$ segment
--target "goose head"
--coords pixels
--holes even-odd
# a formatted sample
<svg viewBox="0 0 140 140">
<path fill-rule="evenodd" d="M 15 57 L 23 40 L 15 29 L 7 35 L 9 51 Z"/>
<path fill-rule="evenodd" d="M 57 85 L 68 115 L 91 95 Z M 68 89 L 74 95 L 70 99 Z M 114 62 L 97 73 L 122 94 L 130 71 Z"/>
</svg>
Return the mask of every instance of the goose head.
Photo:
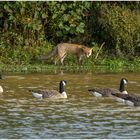
<svg viewBox="0 0 140 140">
<path fill-rule="evenodd" d="M 63 80 L 61 80 L 60 82 L 64 87 L 67 83 L 67 81 Z"/>
<path fill-rule="evenodd" d="M 126 78 L 122 78 L 121 81 L 123 84 L 127 84 L 128 82 L 128 80 Z"/>
<path fill-rule="evenodd" d="M 119 88 L 120 92 L 121 92 L 125 94 L 127 94 L 127 91 L 125 91 L 125 86 L 128 82 L 129 81 L 125 78 L 122 78 L 120 82 L 120 90 Z"/>
<path fill-rule="evenodd" d="M 59 86 L 59 92 L 62 93 L 64 92 L 64 86 L 66 86 L 67 82 L 65 80 L 61 80 Z"/>
</svg>

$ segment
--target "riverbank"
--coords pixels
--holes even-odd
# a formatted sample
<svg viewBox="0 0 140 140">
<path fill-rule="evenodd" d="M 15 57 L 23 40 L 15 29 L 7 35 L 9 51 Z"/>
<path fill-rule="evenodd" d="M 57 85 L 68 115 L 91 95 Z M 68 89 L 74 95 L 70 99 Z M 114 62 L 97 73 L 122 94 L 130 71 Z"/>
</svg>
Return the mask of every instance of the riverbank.
<svg viewBox="0 0 140 140">
<path fill-rule="evenodd" d="M 102 73 L 111 72 L 115 73 L 124 72 L 140 72 L 140 59 L 137 58 L 132 61 L 125 60 L 119 59 L 109 59 L 99 60 L 95 62 L 88 61 L 82 65 L 80 66 L 75 63 L 68 64 L 61 66 L 63 65 L 56 65 L 50 64 L 44 63 L 46 64 L 37 63 L 25 65 L 14 65 L 4 64 L 0 64 L 0 72 L 5 73 L 51 73 L 68 72 L 73 72 L 71 73 L 80 72 L 87 72 Z"/>
</svg>

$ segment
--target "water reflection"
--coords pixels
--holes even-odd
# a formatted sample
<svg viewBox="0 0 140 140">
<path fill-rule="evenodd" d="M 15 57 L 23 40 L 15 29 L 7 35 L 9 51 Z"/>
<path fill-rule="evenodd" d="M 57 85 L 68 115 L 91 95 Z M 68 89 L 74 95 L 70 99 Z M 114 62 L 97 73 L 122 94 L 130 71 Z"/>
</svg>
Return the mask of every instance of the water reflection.
<svg viewBox="0 0 140 140">
<path fill-rule="evenodd" d="M 139 74 L 106 74 L 94 74 L 90 73 L 88 74 L 55 74 L 50 75 L 38 74 L 34 74 L 14 76 L 6 76 L 6 79 L 1 83 L 4 88 L 4 93 L 0 100 L 0 107 L 1 111 L 0 122 L 1 126 L 0 131 L 0 138 L 24 138 L 22 139 L 31 138 L 48 138 L 68 138 L 101 138 L 115 138 L 119 139 L 124 138 L 132 138 L 130 139 L 140 138 L 140 107 L 129 107 L 125 105 L 117 103 L 114 98 L 97 98 L 92 96 L 87 90 L 92 87 L 108 87 L 119 88 L 119 82 L 122 77 L 127 77 L 129 83 L 126 88 L 129 91 L 133 93 L 140 93 L 139 84 L 140 86 L 140 81 Z M 61 79 L 65 79 L 68 83 L 66 90 L 68 95 L 68 99 L 63 99 L 49 100 L 45 99 L 41 100 L 33 98 L 30 92 L 28 92 L 28 89 L 33 88 L 41 88 L 58 89 L 58 84 Z"/>
</svg>

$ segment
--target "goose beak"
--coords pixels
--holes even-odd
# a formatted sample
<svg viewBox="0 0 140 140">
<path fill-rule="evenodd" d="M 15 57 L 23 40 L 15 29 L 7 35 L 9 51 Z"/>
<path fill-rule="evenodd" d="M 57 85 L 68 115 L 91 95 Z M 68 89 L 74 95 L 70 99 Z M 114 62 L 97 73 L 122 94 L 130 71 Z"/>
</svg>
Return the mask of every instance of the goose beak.
<svg viewBox="0 0 140 140">
<path fill-rule="evenodd" d="M 88 89 L 89 92 L 94 90 L 92 90 L 92 89 Z"/>
</svg>

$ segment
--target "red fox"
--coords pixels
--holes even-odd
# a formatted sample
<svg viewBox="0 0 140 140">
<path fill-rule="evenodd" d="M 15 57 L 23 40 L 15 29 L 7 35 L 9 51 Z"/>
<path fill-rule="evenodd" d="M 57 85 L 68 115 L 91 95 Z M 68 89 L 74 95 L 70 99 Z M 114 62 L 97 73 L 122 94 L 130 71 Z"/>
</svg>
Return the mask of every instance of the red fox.
<svg viewBox="0 0 140 140">
<path fill-rule="evenodd" d="M 55 61 L 55 66 L 59 60 L 61 63 L 62 65 L 64 60 L 64 59 L 67 55 L 69 53 L 75 54 L 77 56 L 78 64 L 82 64 L 82 59 L 85 55 L 87 57 L 91 56 L 92 52 L 92 48 L 89 48 L 83 45 L 74 44 L 66 43 L 61 43 L 57 45 L 46 57 L 44 56 L 41 57 L 42 61 L 43 59 L 47 59 L 53 56 L 56 56 Z"/>
</svg>

